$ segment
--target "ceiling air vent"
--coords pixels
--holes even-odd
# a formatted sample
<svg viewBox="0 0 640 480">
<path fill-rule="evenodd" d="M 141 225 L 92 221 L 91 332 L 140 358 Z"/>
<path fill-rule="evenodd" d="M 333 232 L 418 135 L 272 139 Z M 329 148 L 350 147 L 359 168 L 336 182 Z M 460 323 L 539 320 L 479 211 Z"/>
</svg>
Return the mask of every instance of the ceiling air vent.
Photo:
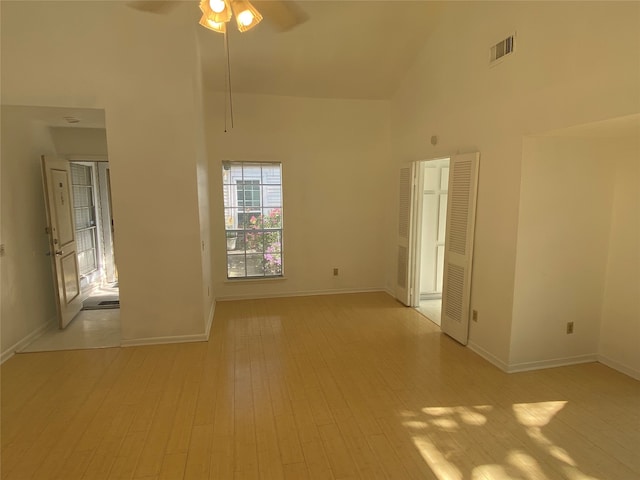
<svg viewBox="0 0 640 480">
<path fill-rule="evenodd" d="M 501 60 L 506 56 L 514 52 L 515 44 L 515 33 L 514 33 L 491 47 L 490 65 L 494 64 Z"/>
</svg>

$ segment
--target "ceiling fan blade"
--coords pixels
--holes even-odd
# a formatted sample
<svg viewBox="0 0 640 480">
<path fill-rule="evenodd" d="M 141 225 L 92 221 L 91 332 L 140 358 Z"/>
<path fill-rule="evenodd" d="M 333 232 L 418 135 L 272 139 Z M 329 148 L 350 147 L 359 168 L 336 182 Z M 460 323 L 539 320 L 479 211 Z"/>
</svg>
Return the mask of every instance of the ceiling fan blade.
<svg viewBox="0 0 640 480">
<path fill-rule="evenodd" d="M 307 21 L 309 17 L 294 1 L 280 0 L 259 0 L 254 2 L 255 6 L 262 13 L 264 17 L 277 31 L 282 32 L 288 31 L 301 24 Z"/>
<path fill-rule="evenodd" d="M 132 8 L 147 13 L 164 14 L 168 13 L 174 9 L 178 4 L 178 2 L 167 0 L 133 0 L 127 2 L 127 5 Z"/>
</svg>

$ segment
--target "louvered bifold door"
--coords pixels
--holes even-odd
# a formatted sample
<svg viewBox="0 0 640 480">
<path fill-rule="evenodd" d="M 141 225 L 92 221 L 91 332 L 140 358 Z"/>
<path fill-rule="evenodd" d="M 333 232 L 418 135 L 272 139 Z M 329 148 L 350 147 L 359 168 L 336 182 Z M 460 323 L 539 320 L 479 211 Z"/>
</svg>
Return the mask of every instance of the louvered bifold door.
<svg viewBox="0 0 640 480">
<path fill-rule="evenodd" d="M 412 199 L 414 169 L 414 165 L 410 164 L 400 168 L 399 199 L 399 216 L 397 250 L 397 267 L 396 298 L 405 305 L 410 305 L 410 289 L 411 257 L 410 242 L 412 211 Z"/>
<path fill-rule="evenodd" d="M 442 310 L 442 319 L 441 330 L 465 346 L 468 341 L 470 296 L 476 201 L 479 161 L 479 152 L 452 157 L 450 164 L 449 189 L 446 228 Z"/>
</svg>

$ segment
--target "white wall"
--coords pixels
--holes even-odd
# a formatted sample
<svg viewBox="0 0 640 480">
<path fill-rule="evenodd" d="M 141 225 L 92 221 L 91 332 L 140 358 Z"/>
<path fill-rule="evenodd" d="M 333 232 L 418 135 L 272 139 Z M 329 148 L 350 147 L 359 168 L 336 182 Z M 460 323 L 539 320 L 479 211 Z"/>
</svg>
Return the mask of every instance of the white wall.
<svg viewBox="0 0 640 480">
<path fill-rule="evenodd" d="M 102 156 L 107 157 L 108 153 L 106 131 L 104 128 L 91 128 L 51 127 L 51 135 L 58 155 L 81 155 Z"/>
<path fill-rule="evenodd" d="M 161 337 L 184 337 L 204 333 L 202 291 L 201 246 L 197 194 L 195 112 L 188 82 L 174 84 L 175 90 L 165 98 L 169 85 L 159 84 L 149 87 L 140 80 L 129 85 L 132 89 L 120 94 L 121 102 L 111 101 L 106 108 L 114 222 L 118 222 L 115 234 L 119 278 L 122 336 L 124 344 L 157 339 Z"/>
<path fill-rule="evenodd" d="M 194 29 L 199 28 L 188 9 L 177 9 L 168 16 L 142 14 L 117 2 L 2 2 L 2 103 L 7 104 L 96 108 L 105 109 L 107 137 L 111 174 L 114 218 L 117 223 L 116 246 L 120 285 L 122 338 L 125 343 L 201 338 L 204 333 L 203 276 L 196 169 L 198 142 L 198 121 L 194 80 L 198 73 Z M 79 22 L 77 18 L 100 18 L 95 22 Z"/>
<path fill-rule="evenodd" d="M 523 135 L 635 113 L 640 109 L 639 3 L 633 2 L 464 2 L 449 2 L 429 40 L 393 99 L 392 118 L 392 154 L 396 163 L 446 156 L 458 152 L 481 151 L 471 304 L 479 313 L 478 323 L 472 322 L 470 329 L 470 346 L 504 368 L 510 360 L 514 284 Z M 493 68 L 488 66 L 489 46 L 517 30 L 516 54 Z M 388 251 L 387 285 L 395 284 L 395 250 Z M 439 144 L 433 148 L 428 141 L 433 134 L 439 137 Z M 394 228 L 389 228 L 390 239 L 395 233 Z"/>
<path fill-rule="evenodd" d="M 610 162 L 615 166 L 613 187 L 614 185 L 609 242 L 609 254 L 607 259 L 604 295 L 602 305 L 602 320 L 599 343 L 600 360 L 633 376 L 640 380 L 640 278 L 638 274 L 640 268 L 640 135 L 632 138 L 617 140 L 609 155 Z"/>
<path fill-rule="evenodd" d="M 213 319 L 215 304 L 214 292 L 212 282 L 211 238 L 211 221 L 209 171 L 209 160 L 207 152 L 207 147 L 205 127 L 205 104 L 202 80 L 201 66 L 198 62 L 196 75 L 194 79 L 194 90 L 196 94 L 196 114 L 197 118 L 196 147 L 196 168 L 199 223 L 200 229 L 201 253 L 202 285 L 202 297 L 205 333 L 209 333 Z"/>
<path fill-rule="evenodd" d="M 594 359 L 597 353 L 609 238 L 614 177 L 616 162 L 611 156 L 613 142 L 605 139 L 540 137 L 524 139 L 523 153 L 512 329 L 510 367 L 514 369 L 531 368 L 539 365 Z M 566 322 L 574 322 L 574 334 L 566 335 Z"/>
<path fill-rule="evenodd" d="M 384 288 L 386 242 L 384 232 L 394 226 L 387 212 L 390 201 L 390 177 L 394 172 L 390 169 L 389 152 L 388 108 L 387 102 L 315 99 L 254 95 L 234 95 L 235 127 L 224 134 L 224 119 L 221 95 L 211 93 L 208 99 L 207 136 L 209 144 L 213 246 L 214 287 L 218 298 L 246 297 L 378 289 Z M 283 167 L 284 217 L 284 266 L 286 279 L 255 282 L 227 282 L 222 187 L 222 160 L 282 161 Z M 333 277 L 333 267 L 339 268 L 339 277 Z"/>
<path fill-rule="evenodd" d="M 49 243 L 45 230 L 46 222 L 40 158 L 41 154 L 54 155 L 55 149 L 47 126 L 38 121 L 39 117 L 37 109 L 3 106 L 1 110 L 1 150 L 0 154 L 1 194 L 0 242 L 5 246 L 5 254 L 0 259 L 0 301 L 1 337 L 0 346 L 3 358 L 12 353 L 25 338 L 45 327 L 56 315 L 50 257 L 45 255 L 49 250 Z"/>
</svg>

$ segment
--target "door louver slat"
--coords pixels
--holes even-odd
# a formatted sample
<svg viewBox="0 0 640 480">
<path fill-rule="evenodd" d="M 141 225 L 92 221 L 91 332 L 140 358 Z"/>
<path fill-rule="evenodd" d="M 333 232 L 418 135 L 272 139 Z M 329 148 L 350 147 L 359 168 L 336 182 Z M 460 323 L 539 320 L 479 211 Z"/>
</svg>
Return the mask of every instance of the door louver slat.
<svg viewBox="0 0 640 480">
<path fill-rule="evenodd" d="M 466 253 L 468 218 L 468 202 L 469 192 L 471 185 L 470 180 L 471 162 L 462 162 L 453 170 L 452 185 L 452 190 L 450 197 L 451 218 L 449 227 L 450 241 L 450 251 L 463 255 Z"/>
<path fill-rule="evenodd" d="M 462 321 L 464 286 L 464 268 L 453 264 L 447 265 L 448 284 L 446 310 L 446 315 L 452 319 L 458 322 Z"/>
<path fill-rule="evenodd" d="M 469 329 L 469 316 L 471 289 L 471 281 L 476 201 L 479 161 L 479 152 L 457 155 L 451 159 L 448 196 L 447 227 L 445 242 L 445 250 L 443 288 L 442 317 L 441 327 L 442 331 L 464 345 L 468 343 Z"/>
<path fill-rule="evenodd" d="M 397 276 L 398 274 L 397 282 L 398 286 L 407 289 L 407 265 L 408 261 L 407 256 L 407 248 L 403 246 L 398 246 L 398 269 Z"/>
<path fill-rule="evenodd" d="M 410 212 L 411 190 L 410 186 L 411 182 L 411 168 L 402 168 L 400 172 L 400 204 L 399 227 L 399 236 L 402 238 L 408 238 L 409 234 L 410 218 Z"/>
</svg>

